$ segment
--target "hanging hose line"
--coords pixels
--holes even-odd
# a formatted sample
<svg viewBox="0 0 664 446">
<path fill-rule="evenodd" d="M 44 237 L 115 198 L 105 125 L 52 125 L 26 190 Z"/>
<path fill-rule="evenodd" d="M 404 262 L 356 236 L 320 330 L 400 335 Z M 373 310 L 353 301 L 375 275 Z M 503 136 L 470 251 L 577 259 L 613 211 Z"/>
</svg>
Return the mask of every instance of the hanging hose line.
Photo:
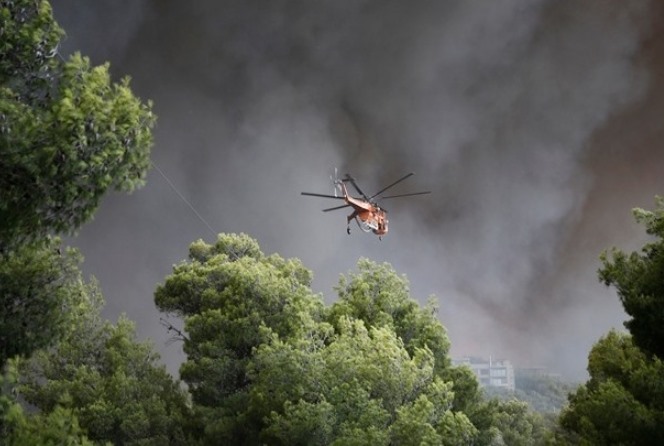
<svg viewBox="0 0 664 446">
<path fill-rule="evenodd" d="M 208 223 L 194 207 L 179 191 L 172 182 L 158 166 L 151 160 L 151 164 L 160 174 L 172 189 L 180 198 L 183 202 L 187 204 L 188 206 L 203 224 L 208 228 L 215 238 L 217 237 L 217 232 L 213 230 L 209 223 Z"/>
</svg>

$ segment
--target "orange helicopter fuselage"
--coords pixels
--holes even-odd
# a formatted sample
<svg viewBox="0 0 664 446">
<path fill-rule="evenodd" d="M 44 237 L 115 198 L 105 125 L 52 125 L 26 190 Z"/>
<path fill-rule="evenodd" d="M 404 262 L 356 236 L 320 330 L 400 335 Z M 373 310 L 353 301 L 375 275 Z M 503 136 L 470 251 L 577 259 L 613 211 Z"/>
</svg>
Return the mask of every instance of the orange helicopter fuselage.
<svg viewBox="0 0 664 446">
<path fill-rule="evenodd" d="M 367 201 L 350 196 L 347 191 L 346 186 L 342 181 L 340 185 L 345 202 L 355 210 L 347 217 L 347 223 L 355 219 L 361 229 L 366 232 L 372 232 L 381 237 L 387 234 L 388 230 L 388 220 L 385 211 L 375 204 Z"/>
</svg>

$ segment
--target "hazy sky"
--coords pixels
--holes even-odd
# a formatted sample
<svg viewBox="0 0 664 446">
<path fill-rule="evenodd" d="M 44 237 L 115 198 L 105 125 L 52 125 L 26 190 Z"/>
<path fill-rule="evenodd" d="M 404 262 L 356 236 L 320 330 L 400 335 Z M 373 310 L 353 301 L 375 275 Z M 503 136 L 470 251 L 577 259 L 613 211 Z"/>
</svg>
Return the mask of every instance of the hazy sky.
<svg viewBox="0 0 664 446">
<path fill-rule="evenodd" d="M 158 119 L 152 158 L 216 232 L 245 232 L 258 239 L 264 252 L 299 258 L 315 273 L 314 287 L 331 303 L 339 275 L 353 269 L 359 256 L 390 263 L 410 280 L 413 297 L 423 302 L 433 293 L 440 302 L 439 316 L 449 331 L 454 354 L 505 357 L 520 365 L 543 365 L 572 377 L 583 376 L 588 351 L 597 338 L 626 319 L 614 292 L 597 282 L 598 253 L 613 245 L 636 250 L 645 239 L 629 213 L 632 206 L 652 207 L 655 194 L 664 194 L 663 128 L 664 94 L 662 7 L 649 0 L 378 1 L 279 1 L 53 0 L 55 16 L 68 33 L 62 52 L 80 50 L 98 64 L 108 60 L 115 78 L 130 74 L 136 95 L 153 100 Z M 182 356 L 176 345 L 165 346 L 166 335 L 153 302 L 153 291 L 198 238 L 213 242 L 213 235 L 153 168 L 146 187 L 129 196 L 112 194 L 104 201 L 94 221 L 84 227 L 74 242 L 86 255 L 85 271 L 99 278 L 107 300 L 109 318 L 124 312 L 137 321 L 140 337 L 151 337 L 172 371 Z M 417 173 L 393 191 L 431 190 L 433 195 L 389 201 L 390 233 L 382 242 L 356 229 L 349 237 L 345 232 L 345 211 L 320 213 L 335 202 L 300 196 L 299 191 L 332 192 L 329 176 L 335 167 L 353 174 L 366 192 L 374 192 L 409 171 Z"/>
</svg>

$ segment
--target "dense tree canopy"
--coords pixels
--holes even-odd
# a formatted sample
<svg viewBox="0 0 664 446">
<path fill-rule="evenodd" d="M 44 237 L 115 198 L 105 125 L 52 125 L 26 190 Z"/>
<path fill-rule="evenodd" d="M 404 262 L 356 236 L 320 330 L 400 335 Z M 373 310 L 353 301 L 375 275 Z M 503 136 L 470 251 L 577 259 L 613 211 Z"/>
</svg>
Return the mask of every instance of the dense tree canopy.
<svg viewBox="0 0 664 446">
<path fill-rule="evenodd" d="M 636 220 L 644 225 L 647 233 L 655 238 L 653 242 L 646 244 L 640 253 L 633 252 L 629 255 L 616 249 L 603 254 L 604 265 L 600 272 L 600 279 L 608 285 L 613 285 L 617 291 L 626 313 L 632 318 L 624 324 L 632 335 L 635 344 L 648 353 L 657 355 L 660 359 L 664 359 L 664 197 L 658 197 L 656 210 L 650 211 L 635 208 L 634 213 Z"/>
<path fill-rule="evenodd" d="M 57 52 L 63 32 L 53 18 L 50 4 L 44 0 L 0 1 L 0 144 L 0 252 L 25 241 L 39 240 L 48 233 L 69 233 L 90 219 L 104 193 L 109 189 L 129 191 L 142 184 L 149 164 L 149 152 L 152 142 L 151 129 L 155 120 L 150 104 L 144 104 L 132 94 L 127 80 L 112 84 L 107 65 L 92 67 L 88 59 L 76 53 L 64 61 Z"/>
<path fill-rule="evenodd" d="M 333 323 L 343 316 L 349 316 L 363 321 L 368 327 L 388 326 L 402 341 L 409 354 L 413 355 L 417 348 L 427 347 L 432 350 L 437 370 L 441 371 L 450 365 L 448 354 L 450 344 L 445 330 L 436 317 L 437 308 L 434 300 L 431 300 L 426 308 L 422 308 L 416 301 L 410 298 L 407 280 L 396 275 L 389 265 L 377 265 L 367 259 L 361 259 L 358 263 L 358 273 L 351 273 L 349 278 L 342 277 L 337 290 L 340 299 L 332 305 L 329 320 Z"/>
<path fill-rule="evenodd" d="M 3 418 L 0 422 L 0 435 L 3 440 L 3 445 L 10 446 L 51 445 L 78 446 L 93 446 L 93 442 L 89 440 L 78 424 L 78 419 L 71 409 L 66 409 L 60 406 L 48 414 L 37 414 L 27 415 L 24 409 L 17 403 L 8 401 L 7 397 L 0 397 L 6 399 L 0 403 L 4 405 L 0 412 Z"/>
<path fill-rule="evenodd" d="M 181 443 L 186 400 L 177 385 L 158 365 L 149 347 L 133 343 L 133 332 L 127 320 L 115 326 L 99 324 L 98 310 L 85 303 L 91 294 L 78 269 L 80 257 L 76 251 L 63 248 L 53 234 L 70 233 L 91 217 L 106 190 L 130 191 L 142 184 L 148 167 L 154 117 L 149 103 L 143 103 L 130 92 L 128 78 L 113 84 L 106 65 L 95 67 L 78 53 L 65 59 L 57 52 L 64 33 L 55 21 L 48 0 L 0 0 L 0 372 L 0 434 L 3 444 L 20 445 L 52 444 L 87 445 L 93 440 L 107 440 L 117 444 L 156 444 Z M 26 412 L 16 398 L 16 391 L 35 405 Z M 20 375 L 16 364 L 23 364 Z M 52 349 L 35 352 L 50 345 Z"/>
<path fill-rule="evenodd" d="M 158 362 L 159 358 L 149 343 L 136 343 L 132 323 L 123 318 L 115 325 L 103 320 L 100 314 L 103 301 L 94 284 L 85 287 L 83 295 L 77 307 L 72 309 L 74 317 L 64 338 L 53 348 L 37 352 L 31 359 L 18 360 L 19 380 L 16 390 L 20 397 L 38 409 L 44 421 L 64 411 L 75 415 L 77 424 L 90 440 L 118 445 L 180 445 L 190 444 L 187 437 L 189 410 L 186 394 Z"/>
<path fill-rule="evenodd" d="M 76 251 L 71 249 L 62 250 L 58 239 L 49 239 L 45 244 L 22 246 L 9 253 L 0 253 L 0 368 L 10 358 L 17 355 L 28 355 L 37 349 L 50 345 L 65 329 L 69 313 L 75 305 L 81 290 L 81 275 L 78 269 L 80 257 Z"/>
<path fill-rule="evenodd" d="M 72 232 L 91 217 L 102 195 L 109 189 L 128 191 L 142 184 L 149 164 L 149 150 L 152 143 L 151 129 L 155 120 L 150 104 L 144 104 L 131 93 L 127 78 L 119 83 L 111 82 L 107 65 L 92 67 L 87 59 L 75 53 L 65 61 L 57 52 L 64 32 L 54 20 L 49 2 L 45 0 L 0 1 L 0 339 L 0 366 L 12 355 L 29 355 L 31 351 L 57 339 L 69 307 L 68 299 L 75 294 L 80 278 L 77 271 L 77 254 L 59 247 L 59 241 L 49 238 L 49 234 Z"/>
<path fill-rule="evenodd" d="M 421 308 L 409 295 L 407 281 L 388 266 L 360 259 L 357 272 L 341 279 L 338 289 L 340 299 L 329 308 L 310 290 L 311 274 L 299 261 L 264 255 L 255 241 L 246 235 L 221 234 L 213 245 L 199 241 L 191 245 L 188 261 L 175 266 L 173 272 L 157 290 L 154 298 L 160 310 L 183 317 L 186 329 L 182 337 L 187 358 L 180 373 L 190 389 L 204 444 L 446 444 L 493 444 L 501 439 L 517 444 L 533 444 L 540 436 L 541 421 L 516 403 L 482 402 L 475 378 L 468 369 L 451 367 L 448 356 L 449 342 L 444 328 L 436 318 L 433 304 Z"/>
<path fill-rule="evenodd" d="M 572 384 L 559 377 L 539 374 L 518 370 L 515 370 L 515 387 L 514 391 L 509 390 L 497 387 L 489 387 L 485 389 L 485 393 L 492 397 L 496 397 L 502 400 L 516 399 L 528 403 L 532 409 L 541 414 L 551 416 L 559 413 L 567 403 L 568 394 L 576 388 L 579 384 Z"/>
<path fill-rule="evenodd" d="M 661 444 L 664 440 L 664 364 L 658 358 L 650 359 L 633 343 L 630 335 L 612 331 L 595 345 L 590 353 L 588 370 L 591 377 L 589 381 L 570 396 L 569 406 L 560 417 L 561 426 L 570 433 L 573 441 L 588 444 L 623 444 L 628 445 Z"/>
<path fill-rule="evenodd" d="M 564 431 L 563 438 L 573 443 L 590 444 L 616 444 L 635 445 L 664 443 L 664 348 L 664 240 L 664 200 L 658 197 L 656 210 L 652 212 L 636 208 L 634 213 L 638 221 L 644 224 L 648 233 L 656 237 L 656 241 L 646 244 L 641 253 L 626 254 L 616 249 L 602 256 L 604 265 L 600 272 L 600 279 L 608 285 L 614 285 L 627 314 L 633 318 L 624 324 L 631 333 L 611 332 L 597 343 L 590 352 L 588 365 L 589 381 L 569 397 L 569 405 L 560 418 L 560 424 Z"/>
</svg>

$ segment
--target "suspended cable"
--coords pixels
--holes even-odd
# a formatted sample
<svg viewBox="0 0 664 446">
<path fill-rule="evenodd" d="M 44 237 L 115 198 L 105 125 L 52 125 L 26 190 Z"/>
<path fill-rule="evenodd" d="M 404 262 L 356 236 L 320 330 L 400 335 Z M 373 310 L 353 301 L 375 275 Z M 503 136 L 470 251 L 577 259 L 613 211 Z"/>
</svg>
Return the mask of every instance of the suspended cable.
<svg viewBox="0 0 664 446">
<path fill-rule="evenodd" d="M 217 232 L 213 230 L 211 226 L 208 223 L 199 213 L 194 207 L 179 191 L 171 181 L 159 167 L 151 160 L 151 164 L 160 174 L 173 190 L 181 199 L 185 203 L 186 203 L 193 212 L 200 220 L 210 231 L 214 237 L 217 237 Z"/>
</svg>

